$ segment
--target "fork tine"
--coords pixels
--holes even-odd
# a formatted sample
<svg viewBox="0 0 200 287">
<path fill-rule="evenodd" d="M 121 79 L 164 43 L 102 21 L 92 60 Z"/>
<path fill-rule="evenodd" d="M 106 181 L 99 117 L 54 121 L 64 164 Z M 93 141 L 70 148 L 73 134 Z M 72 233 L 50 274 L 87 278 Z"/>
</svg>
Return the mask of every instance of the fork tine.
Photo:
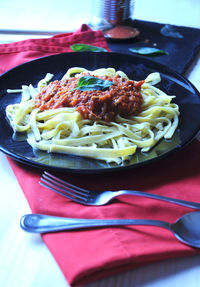
<svg viewBox="0 0 200 287">
<path fill-rule="evenodd" d="M 40 181 L 39 184 L 40 184 L 47 188 L 52 190 L 61 195 L 78 203 L 83 204 L 83 200 L 80 200 L 74 197 L 73 197 L 66 193 L 62 192 L 54 187 L 51 186 L 44 183 L 45 182 Z"/>
<path fill-rule="evenodd" d="M 60 194 L 65 196 L 73 200 L 76 198 L 81 203 L 86 202 L 89 194 L 89 191 L 80 188 L 75 186 L 52 175 L 46 172 L 44 173 L 40 179 L 41 180 L 39 183 L 46 187 L 47 187 L 59 193 Z"/>
<path fill-rule="evenodd" d="M 49 178 L 41 177 L 40 181 L 47 185 L 51 187 L 55 188 L 61 192 L 69 194 L 73 196 L 75 196 L 81 199 L 86 199 L 86 196 L 81 194 L 80 192 L 76 192 L 76 190 L 71 190 L 73 189 L 68 188 L 61 184 L 56 182 Z"/>
<path fill-rule="evenodd" d="M 84 194 L 88 195 L 90 192 L 90 191 L 79 187 L 69 183 L 69 182 L 63 180 L 57 177 L 46 171 L 45 170 L 42 176 L 44 178 L 50 180 L 50 178 L 53 183 L 55 181 L 63 186 L 67 188 L 69 188 L 73 189 L 77 193 L 82 195 Z M 53 178 L 53 181 L 52 180 Z"/>
</svg>

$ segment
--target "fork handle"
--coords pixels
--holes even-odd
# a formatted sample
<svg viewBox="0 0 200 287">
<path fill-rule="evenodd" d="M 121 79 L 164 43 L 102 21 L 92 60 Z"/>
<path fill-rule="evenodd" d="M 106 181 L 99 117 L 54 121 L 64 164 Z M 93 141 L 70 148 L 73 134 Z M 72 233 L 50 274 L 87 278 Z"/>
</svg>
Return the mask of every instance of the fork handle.
<svg viewBox="0 0 200 287">
<path fill-rule="evenodd" d="M 120 191 L 116 192 L 116 196 L 123 195 L 132 195 L 141 196 L 149 198 L 155 199 L 172 203 L 187 207 L 196 209 L 200 209 L 200 203 L 192 202 L 178 199 L 162 196 L 159 195 L 146 192 L 139 191 L 133 190 L 118 190 Z"/>
<path fill-rule="evenodd" d="M 131 225 L 150 225 L 162 227 L 171 230 L 171 224 L 161 221 L 157 220 L 141 219 L 112 219 L 108 220 L 100 219 L 87 219 L 71 218 L 51 216 L 39 214 L 27 214 L 22 217 L 20 223 L 22 229 L 28 232 L 37 233 L 43 233 L 59 231 L 66 230 L 70 230 L 87 228 L 96 227 L 110 226 Z"/>
</svg>

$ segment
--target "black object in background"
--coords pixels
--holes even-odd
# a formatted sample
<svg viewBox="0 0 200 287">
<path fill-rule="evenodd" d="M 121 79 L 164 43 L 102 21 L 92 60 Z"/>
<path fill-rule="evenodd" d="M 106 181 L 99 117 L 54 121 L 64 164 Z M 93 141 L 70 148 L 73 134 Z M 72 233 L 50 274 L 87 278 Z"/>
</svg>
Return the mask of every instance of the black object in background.
<svg viewBox="0 0 200 287">
<path fill-rule="evenodd" d="M 124 41 L 108 42 L 109 47 L 112 52 L 116 52 L 132 54 L 129 50 L 129 48 L 142 47 L 153 47 L 164 50 L 168 53 L 167 55 L 153 56 L 138 56 L 144 58 L 148 58 L 154 61 L 165 65 L 169 67 L 175 71 L 179 73 L 184 74 L 192 63 L 195 58 L 200 50 L 200 29 L 193 28 L 180 26 L 173 26 L 184 38 L 174 38 L 165 36 L 160 33 L 161 28 L 165 26 L 165 24 L 144 21 L 136 20 L 132 23 L 135 28 L 139 29 L 140 33 L 139 37 L 136 39 Z"/>
</svg>

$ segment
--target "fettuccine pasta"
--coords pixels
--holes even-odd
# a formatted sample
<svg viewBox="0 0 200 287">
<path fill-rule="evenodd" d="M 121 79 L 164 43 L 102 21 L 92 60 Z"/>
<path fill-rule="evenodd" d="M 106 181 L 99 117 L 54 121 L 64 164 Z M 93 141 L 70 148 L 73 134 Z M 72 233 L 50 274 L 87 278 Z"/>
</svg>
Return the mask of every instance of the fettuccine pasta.
<svg viewBox="0 0 200 287">
<path fill-rule="evenodd" d="M 170 139 L 173 135 L 178 125 L 179 107 L 171 100 L 176 96 L 170 96 L 154 86 L 154 85 L 161 81 L 159 73 L 152 73 L 143 81 L 139 89 L 141 94 L 142 100 L 141 107 L 136 114 L 126 116 L 118 114 L 111 121 L 100 118 L 94 119 L 85 117 L 76 107 L 68 106 L 59 106 L 56 108 L 43 108 L 42 104 L 37 102 L 42 92 L 52 81 L 53 75 L 48 73 L 45 78 L 41 80 L 35 89 L 32 85 L 26 86 L 22 86 L 22 98 L 20 103 L 7 106 L 6 113 L 14 132 L 27 132 L 27 142 L 35 149 L 43 150 L 48 152 L 69 154 L 78 156 L 82 156 L 119 164 L 126 160 L 129 160 L 135 153 L 137 148 L 141 149 L 141 152 L 147 152 L 162 139 Z M 68 70 L 61 82 L 70 79 L 74 79 L 79 75 L 89 75 L 97 78 L 105 76 L 109 79 L 121 78 L 122 82 L 128 81 L 131 82 L 123 71 L 116 71 L 112 68 L 106 68 L 90 71 L 83 68 L 76 67 Z M 8 90 L 11 93 L 16 90 Z M 137 82 L 134 83 L 137 88 Z M 107 89 L 112 89 L 112 86 Z M 85 94 L 90 93 L 86 91 Z M 44 100 L 45 94 L 42 99 Z"/>
</svg>

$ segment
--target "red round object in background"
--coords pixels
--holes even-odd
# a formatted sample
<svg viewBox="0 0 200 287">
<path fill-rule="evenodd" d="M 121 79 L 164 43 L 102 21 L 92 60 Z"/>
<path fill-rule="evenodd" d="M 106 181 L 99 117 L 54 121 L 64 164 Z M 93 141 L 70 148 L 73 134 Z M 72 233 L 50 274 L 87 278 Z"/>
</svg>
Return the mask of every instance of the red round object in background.
<svg viewBox="0 0 200 287">
<path fill-rule="evenodd" d="M 133 27 L 129 26 L 121 25 L 119 25 L 115 27 L 108 30 L 104 31 L 104 36 L 109 39 L 123 40 L 128 39 L 134 38 L 138 36 L 140 34 L 139 30 Z"/>
</svg>

